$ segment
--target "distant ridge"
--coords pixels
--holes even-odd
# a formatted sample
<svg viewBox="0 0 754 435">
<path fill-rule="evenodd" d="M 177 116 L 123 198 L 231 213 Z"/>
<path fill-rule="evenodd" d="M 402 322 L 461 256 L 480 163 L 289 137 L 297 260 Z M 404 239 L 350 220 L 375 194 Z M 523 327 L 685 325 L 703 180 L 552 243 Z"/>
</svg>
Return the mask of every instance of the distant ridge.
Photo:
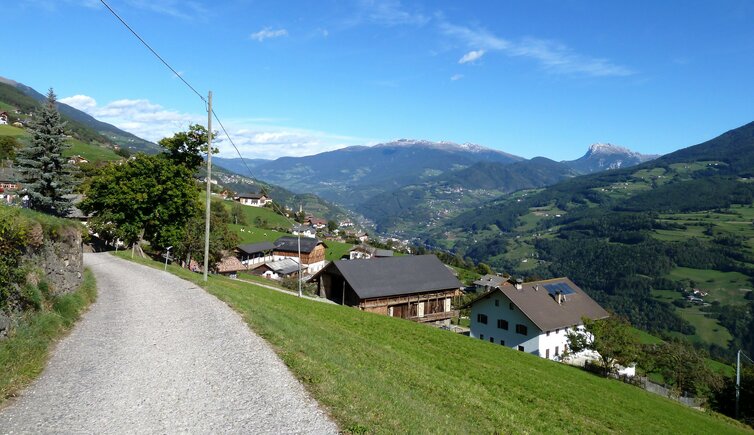
<svg viewBox="0 0 754 435">
<path fill-rule="evenodd" d="M 596 143 L 591 145 L 585 155 L 576 160 L 563 162 L 576 171 L 581 174 L 585 174 L 607 170 L 623 168 L 637 165 L 650 160 L 656 159 L 659 155 L 645 155 L 632 151 L 627 148 L 607 143 Z"/>
<path fill-rule="evenodd" d="M 118 146 L 129 149 L 132 151 L 139 151 L 149 153 L 156 153 L 160 151 L 160 147 L 156 144 L 141 138 L 133 134 L 120 129 L 111 124 L 100 121 L 88 114 L 84 112 L 66 104 L 58 102 L 58 109 L 61 114 L 93 130 Z M 14 80 L 0 76 L 0 83 L 6 84 L 15 88 L 21 92 L 37 101 L 44 101 L 46 97 L 34 89 Z"/>
</svg>

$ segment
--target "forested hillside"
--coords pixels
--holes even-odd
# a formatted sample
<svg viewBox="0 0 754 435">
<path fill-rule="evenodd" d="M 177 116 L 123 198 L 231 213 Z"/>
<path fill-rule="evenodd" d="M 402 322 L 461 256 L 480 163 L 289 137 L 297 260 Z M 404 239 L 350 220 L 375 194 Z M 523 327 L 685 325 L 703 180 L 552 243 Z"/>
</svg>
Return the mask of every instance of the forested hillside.
<svg viewBox="0 0 754 435">
<path fill-rule="evenodd" d="M 522 191 L 508 199 L 498 200 L 479 209 L 460 215 L 440 230 L 428 233 L 425 243 L 456 250 L 460 255 L 488 263 L 500 270 L 533 277 L 569 276 L 586 289 L 595 299 L 630 319 L 636 326 L 655 331 L 675 331 L 722 355 L 747 340 L 738 324 L 751 322 L 751 311 L 732 309 L 746 306 L 752 294 L 754 271 L 754 158 L 754 122 L 706 142 L 635 167 L 573 178 L 539 191 Z M 709 294 L 703 303 L 689 304 L 683 293 L 695 289 Z M 729 319 L 731 311 L 740 314 L 735 320 Z"/>
</svg>

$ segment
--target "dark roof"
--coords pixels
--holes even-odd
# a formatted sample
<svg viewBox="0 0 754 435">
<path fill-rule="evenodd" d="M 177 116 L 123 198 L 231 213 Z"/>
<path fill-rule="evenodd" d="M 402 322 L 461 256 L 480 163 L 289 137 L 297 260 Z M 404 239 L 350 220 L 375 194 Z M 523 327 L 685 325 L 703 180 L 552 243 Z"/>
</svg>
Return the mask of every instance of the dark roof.
<svg viewBox="0 0 754 435">
<path fill-rule="evenodd" d="M 258 199 L 260 199 L 263 197 L 267 197 L 261 193 L 246 193 L 244 194 L 239 194 L 238 197 L 239 198 Z"/>
<path fill-rule="evenodd" d="M 294 236 L 285 236 L 279 238 L 274 243 L 276 251 L 277 250 L 288 252 L 298 252 L 298 242 L 299 238 Z M 317 245 L 321 243 L 326 247 L 327 245 L 323 242 L 315 238 L 301 237 L 301 253 L 310 253 L 315 249 Z"/>
<path fill-rule="evenodd" d="M 359 260 L 336 260 L 314 276 L 312 280 L 317 278 L 321 274 L 336 269 L 345 279 L 361 299 L 367 299 L 408 294 L 422 293 L 441 290 L 459 289 L 462 285 L 435 255 L 423 255 L 419 256 L 407 256 L 378 258 L 367 261 Z"/>
<path fill-rule="evenodd" d="M 265 267 L 266 266 L 277 274 L 288 275 L 299 271 L 300 267 L 298 262 L 290 258 L 286 258 L 281 260 L 265 263 Z"/>
<path fill-rule="evenodd" d="M 272 250 L 276 247 L 273 243 L 268 241 L 268 242 L 255 243 L 251 244 L 243 244 L 238 246 L 238 250 L 246 254 L 252 254 Z"/>
<path fill-rule="evenodd" d="M 508 278 L 498 275 L 488 274 L 483 276 L 478 280 L 473 282 L 475 285 L 492 287 L 490 286 L 499 286 L 504 282 L 508 280 Z"/>
<path fill-rule="evenodd" d="M 514 285 L 508 282 L 484 294 L 467 305 L 470 305 L 498 291 L 502 292 L 507 297 L 542 331 L 547 331 L 582 324 L 582 317 L 593 319 L 600 319 L 608 317 L 609 313 L 598 304 L 568 278 L 557 278 L 548 280 L 523 283 L 520 290 Z M 560 305 L 557 301 L 557 294 L 559 290 L 564 300 Z"/>
</svg>

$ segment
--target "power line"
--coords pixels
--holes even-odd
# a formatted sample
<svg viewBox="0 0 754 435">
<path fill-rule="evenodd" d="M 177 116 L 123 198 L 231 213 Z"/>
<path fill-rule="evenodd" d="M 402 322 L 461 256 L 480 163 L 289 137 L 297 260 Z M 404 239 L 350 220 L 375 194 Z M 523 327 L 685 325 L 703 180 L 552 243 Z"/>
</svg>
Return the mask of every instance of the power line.
<svg viewBox="0 0 754 435">
<path fill-rule="evenodd" d="M 221 129 L 235 150 L 237 154 L 241 160 L 249 175 L 252 180 L 256 178 L 253 173 L 251 169 L 246 162 L 240 151 L 234 142 L 221 121 L 213 109 L 212 113 L 220 126 Z M 272 203 L 273 207 L 277 210 L 279 214 L 285 218 L 289 224 L 293 225 L 294 223 L 285 213 L 285 212 L 280 209 L 277 204 L 273 201 Z"/>
<path fill-rule="evenodd" d="M 207 99 L 190 84 L 161 56 L 125 21 L 105 0 L 99 0 L 123 25 L 149 50 L 171 71 L 190 89 L 203 101 L 207 104 Z"/>
<path fill-rule="evenodd" d="M 211 103 L 186 80 L 155 50 L 104 0 L 99 0 L 132 34 L 177 77 L 204 102 L 207 107 L 208 115 L 215 118 L 231 144 L 238 154 L 252 179 L 255 178 L 251 170 L 227 131 L 222 122 L 212 108 Z M 207 178 L 208 188 L 207 199 L 208 203 L 207 214 L 207 235 L 209 230 L 209 184 L 211 181 L 209 171 L 210 154 L 212 153 L 211 145 L 211 139 L 212 131 L 208 131 L 208 174 Z M 298 234 L 299 250 L 298 262 L 299 264 L 299 296 L 301 296 L 301 271 L 300 234 Z M 277 209 L 278 213 L 286 219 L 289 224 L 293 225 L 293 221 L 272 201 L 273 208 Z M 207 246 L 205 242 L 205 272 L 204 279 L 207 280 L 207 255 L 206 250 Z"/>
</svg>

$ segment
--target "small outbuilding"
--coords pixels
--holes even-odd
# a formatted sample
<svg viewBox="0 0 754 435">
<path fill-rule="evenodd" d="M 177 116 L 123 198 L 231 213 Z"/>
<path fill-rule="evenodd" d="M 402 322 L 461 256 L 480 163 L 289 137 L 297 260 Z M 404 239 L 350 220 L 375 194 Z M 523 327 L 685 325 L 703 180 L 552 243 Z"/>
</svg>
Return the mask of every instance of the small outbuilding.
<svg viewBox="0 0 754 435">
<path fill-rule="evenodd" d="M 375 258 L 369 261 L 349 260 L 340 260 L 332 262 L 308 281 L 317 283 L 319 295 L 339 304 L 357 307 L 362 310 L 422 322 L 438 322 L 449 323 L 450 319 L 458 315 L 457 310 L 452 310 L 452 299 L 460 295 L 461 283 L 434 254 L 421 256 L 410 256 Z"/>
</svg>

